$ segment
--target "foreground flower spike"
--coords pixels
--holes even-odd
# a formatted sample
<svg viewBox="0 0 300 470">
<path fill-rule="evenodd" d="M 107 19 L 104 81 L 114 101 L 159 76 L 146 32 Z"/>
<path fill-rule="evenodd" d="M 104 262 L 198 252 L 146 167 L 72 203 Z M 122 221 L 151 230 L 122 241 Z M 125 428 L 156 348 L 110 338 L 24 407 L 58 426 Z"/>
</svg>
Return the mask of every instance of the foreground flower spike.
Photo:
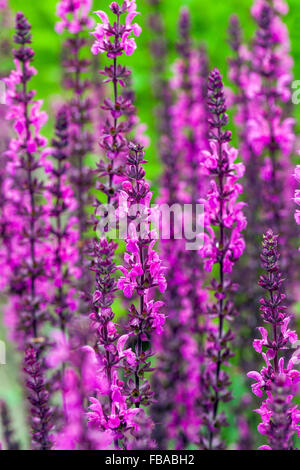
<svg viewBox="0 0 300 470">
<path fill-rule="evenodd" d="M 105 232 L 109 236 L 107 225 L 102 230 L 100 241 L 94 245 L 94 262 L 91 269 L 96 271 L 96 289 L 93 300 L 94 310 L 91 316 L 92 322 L 98 328 L 96 348 L 101 365 L 99 371 L 103 387 L 97 394 L 97 398 L 91 397 L 90 411 L 88 415 L 91 428 L 101 430 L 104 434 L 112 436 L 114 448 L 127 448 L 127 434 L 131 429 L 138 432 L 138 424 L 134 420 L 135 415 L 139 412 L 139 390 L 134 395 L 131 383 L 125 386 L 118 376 L 118 370 L 121 366 L 125 371 L 125 376 L 131 374 L 130 368 L 134 367 L 133 375 L 138 374 L 139 370 L 135 353 L 126 346 L 130 338 L 129 333 L 120 337 L 113 321 L 114 315 L 112 308 L 116 287 L 114 277 L 115 264 L 113 260 L 117 246 L 114 242 L 105 239 Z M 135 1 L 125 1 L 121 8 L 115 1 L 109 6 L 116 18 L 115 22 L 110 26 L 106 13 L 102 11 L 96 12 L 103 24 L 98 24 L 93 35 L 96 39 L 92 49 L 93 54 L 105 53 L 109 59 L 113 59 L 113 64 L 99 73 L 107 77 L 106 82 L 112 82 L 113 88 L 113 100 L 106 99 L 102 108 L 108 116 L 102 132 L 100 144 L 106 155 L 108 161 L 99 161 L 98 170 L 101 181 L 97 187 L 103 194 L 105 202 L 112 205 L 120 214 L 127 213 L 127 196 L 124 190 L 120 208 L 118 195 L 125 177 L 124 167 L 128 159 L 128 135 L 136 121 L 132 117 L 135 110 L 126 88 L 121 97 L 118 90 L 119 85 L 124 88 L 131 73 L 125 66 L 119 65 L 117 61 L 120 55 L 133 53 L 136 46 L 134 40 L 129 36 L 133 32 L 137 35 L 141 32 L 137 24 L 131 25 L 133 19 L 137 14 Z M 106 210 L 103 205 L 98 203 L 96 215 L 106 215 Z M 122 16 L 126 14 L 125 24 L 122 24 Z M 133 393 L 135 400 L 130 400 Z M 127 297 L 130 291 L 126 289 Z"/>
<path fill-rule="evenodd" d="M 136 10 L 137 8 L 135 0 L 125 0 L 120 8 L 117 2 L 113 2 L 110 6 L 111 11 L 117 16 L 117 23 L 113 25 L 113 30 L 111 30 L 108 17 L 106 13 L 102 11 L 98 11 L 96 12 L 102 23 L 97 24 L 95 31 L 92 34 L 96 39 L 92 48 L 92 52 L 95 54 L 102 53 L 107 53 L 108 57 L 115 59 L 116 57 L 121 56 L 124 51 L 126 55 L 132 55 L 136 48 L 135 40 L 131 35 L 139 36 L 141 32 L 140 26 L 136 23 L 132 24 L 133 19 L 139 14 Z M 124 25 L 120 24 L 120 15 L 127 13 L 127 16 Z M 115 42 L 110 40 L 112 37 L 117 38 L 116 44 Z"/>
<path fill-rule="evenodd" d="M 78 219 L 71 214 L 76 213 L 77 205 L 72 189 L 67 180 L 68 172 L 70 166 L 69 159 L 69 147 L 68 117 L 67 108 L 63 108 L 58 112 L 55 131 L 56 136 L 52 141 L 52 149 L 45 150 L 45 155 L 50 154 L 46 162 L 46 172 L 50 181 L 46 185 L 45 195 L 49 203 L 49 220 L 51 224 L 49 230 L 52 236 L 52 241 L 51 246 L 52 256 L 51 277 L 54 283 L 55 291 L 53 301 L 56 316 L 53 320 L 54 325 L 59 327 L 66 334 L 67 326 L 70 322 L 72 315 L 78 308 L 78 303 L 75 296 L 76 291 L 72 285 L 81 275 L 81 271 L 78 265 L 79 256 L 78 245 L 79 238 L 78 225 Z"/>
<path fill-rule="evenodd" d="M 222 77 L 218 70 L 214 69 L 210 75 L 208 83 L 208 106 L 211 116 L 209 122 L 211 130 L 209 134 L 211 150 L 202 152 L 205 154 L 204 164 L 211 177 L 211 186 L 206 199 L 201 200 L 205 209 L 205 226 L 204 243 L 200 253 L 204 260 L 205 269 L 210 272 L 215 264 L 218 269 L 218 276 L 211 281 L 211 289 L 217 302 L 213 306 L 208 308 L 208 314 L 218 318 L 218 326 L 217 331 L 212 331 L 206 348 L 207 358 L 206 370 L 204 377 L 204 390 L 208 396 L 202 400 L 204 414 L 203 423 L 207 428 L 207 436 L 202 438 L 201 446 L 206 449 L 220 449 L 223 445 L 219 439 L 220 428 L 228 423 L 223 413 L 219 413 L 219 403 L 230 401 L 229 380 L 228 374 L 222 369 L 232 355 L 229 344 L 233 337 L 233 333 L 226 325 L 226 321 L 232 320 L 236 313 L 231 297 L 236 288 L 232 281 L 230 274 L 234 265 L 243 253 L 245 245 L 242 233 L 246 226 L 246 221 L 242 210 L 245 204 L 236 201 L 242 192 L 242 186 L 236 181 L 244 175 L 244 166 L 240 163 L 235 163 L 238 151 L 229 147 L 232 133 L 222 128 L 228 124 Z"/>
<path fill-rule="evenodd" d="M 284 304 L 285 296 L 282 292 L 282 285 L 284 280 L 280 271 L 279 261 L 280 257 L 278 247 L 278 237 L 270 229 L 263 238 L 263 245 L 261 257 L 263 269 L 265 273 L 260 276 L 259 285 L 269 294 L 260 300 L 261 317 L 265 323 L 270 325 L 269 331 L 264 327 L 258 328 L 262 338 L 254 340 L 253 345 L 254 349 L 263 356 L 266 365 L 259 373 L 255 371 L 249 372 L 248 376 L 257 382 L 251 386 L 253 393 L 261 398 L 265 392 L 267 396 L 260 408 L 255 411 L 260 414 L 262 422 L 258 427 L 259 432 L 268 437 L 269 445 L 263 445 L 260 449 L 281 450 L 293 450 L 293 434 L 297 431 L 300 437 L 300 413 L 297 407 L 292 402 L 293 397 L 297 394 L 297 385 L 300 381 L 300 372 L 294 369 L 294 364 L 300 360 L 296 353 L 287 361 L 286 352 L 292 350 L 291 345 L 298 341 L 297 332 L 289 329 L 289 324 L 292 316 L 287 312 L 287 308 Z"/>
<path fill-rule="evenodd" d="M 31 405 L 30 413 L 31 415 L 32 437 L 32 442 L 35 450 L 50 450 L 52 446 L 50 432 L 53 426 L 51 419 L 51 411 L 48 404 L 49 395 L 46 389 L 42 365 L 37 356 L 37 352 L 33 348 L 29 347 L 25 353 L 24 371 L 26 372 L 26 384 L 28 391 L 28 399 Z"/>
<path fill-rule="evenodd" d="M 148 406 L 153 401 L 153 393 L 148 382 L 145 378 L 145 373 L 152 370 L 149 359 L 152 355 L 151 340 L 152 334 L 162 334 L 165 318 L 164 314 L 160 310 L 165 303 L 151 299 L 151 290 L 157 287 L 162 294 L 166 289 L 165 270 L 155 249 L 156 240 L 155 233 L 149 231 L 149 225 L 152 218 L 152 212 L 150 208 L 150 204 L 152 197 L 149 186 L 145 180 L 145 171 L 142 165 L 146 163 L 143 148 L 138 144 L 130 143 L 129 148 L 130 153 L 127 159 L 127 169 L 126 173 L 127 179 L 122 185 L 121 197 L 125 203 L 119 209 L 119 213 L 123 213 L 129 223 L 127 234 L 126 246 L 127 252 L 124 257 L 125 265 L 119 267 L 123 274 L 118 282 L 118 288 L 123 290 L 125 297 L 130 298 L 135 294 L 138 300 L 138 306 L 131 304 L 129 312 L 128 332 L 135 345 L 135 354 L 129 356 L 124 359 L 124 365 L 126 373 L 130 378 L 127 385 L 129 403 L 138 408 L 142 405 Z M 143 346 L 148 344 L 148 350 Z"/>
<path fill-rule="evenodd" d="M 20 446 L 18 442 L 14 439 L 14 433 L 12 429 L 11 422 L 11 418 L 9 410 L 5 402 L 4 401 L 0 401 L 0 417 L 1 429 L 6 450 L 19 450 Z"/>
<path fill-rule="evenodd" d="M 37 154 L 47 141 L 40 135 L 40 130 L 47 120 L 46 113 L 39 111 L 43 102 L 34 100 L 35 92 L 28 89 L 28 84 L 32 76 L 36 74 L 35 69 L 30 65 L 34 57 L 34 52 L 30 46 L 31 40 L 31 27 L 23 13 L 16 13 L 16 33 L 14 40 L 18 47 L 14 52 L 14 56 L 16 68 L 5 81 L 7 88 L 7 100 L 9 105 L 6 118 L 13 121 L 17 137 L 11 140 L 9 149 L 6 154 L 9 161 L 10 177 L 15 183 L 10 196 L 16 205 L 11 216 L 16 218 L 16 222 L 21 221 L 22 225 L 15 236 L 17 240 L 18 261 L 14 266 L 14 279 L 12 279 L 12 291 L 16 293 L 19 298 L 19 308 L 16 328 L 22 332 L 24 339 L 38 338 L 41 333 L 41 327 L 44 319 L 42 314 L 45 304 L 49 299 L 49 287 L 46 274 L 48 268 L 46 258 L 47 247 L 45 241 L 47 234 L 46 228 L 48 220 L 46 209 L 39 201 L 45 187 L 40 177 L 43 167 L 43 163 L 38 161 Z M 16 254 L 12 253 L 12 260 Z"/>
<path fill-rule="evenodd" d="M 65 70 L 64 83 L 67 89 L 71 90 L 73 95 L 69 104 L 70 124 L 69 128 L 70 138 L 70 153 L 72 166 L 69 172 L 77 203 L 77 214 L 80 237 L 80 253 L 79 266 L 85 273 L 80 282 L 80 287 L 82 291 L 88 290 L 88 267 L 84 265 L 84 252 L 83 243 L 88 227 L 88 218 L 87 209 L 92 203 L 92 198 L 90 191 L 94 186 L 92 169 L 87 166 L 86 157 L 93 149 L 93 137 L 88 128 L 91 121 L 92 105 L 91 98 L 88 94 L 90 83 L 86 76 L 91 64 L 90 60 L 82 57 L 88 43 L 86 38 L 87 32 L 94 24 L 93 20 L 89 17 L 92 5 L 92 0 L 61 0 L 57 6 L 57 16 L 61 19 L 56 25 L 56 31 L 60 34 L 66 31 L 69 35 L 64 43 L 64 59 L 63 63 Z"/>
</svg>

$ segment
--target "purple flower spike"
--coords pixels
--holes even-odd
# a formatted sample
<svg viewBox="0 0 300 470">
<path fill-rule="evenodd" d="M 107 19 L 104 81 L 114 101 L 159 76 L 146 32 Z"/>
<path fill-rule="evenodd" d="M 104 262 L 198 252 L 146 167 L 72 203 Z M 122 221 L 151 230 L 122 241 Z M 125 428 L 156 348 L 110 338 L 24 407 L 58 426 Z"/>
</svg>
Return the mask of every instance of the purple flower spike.
<svg viewBox="0 0 300 470">
<path fill-rule="evenodd" d="M 204 243 L 200 253 L 204 260 L 204 268 L 210 272 L 215 264 L 218 269 L 218 276 L 211 281 L 211 289 L 216 300 L 214 304 L 208 308 L 208 314 L 218 318 L 217 330 L 211 329 L 206 347 L 207 364 L 202 378 L 203 382 L 203 422 L 207 429 L 207 436 L 201 436 L 201 447 L 205 449 L 219 449 L 224 447 L 219 438 L 220 428 L 227 425 L 225 414 L 219 412 L 219 403 L 228 401 L 232 398 L 228 388 L 230 384 L 229 377 L 222 367 L 233 356 L 229 345 L 233 338 L 233 332 L 229 329 L 225 329 L 226 321 L 230 321 L 237 314 L 231 297 L 237 286 L 232 282 L 231 273 L 234 265 L 243 253 L 245 246 L 242 232 L 246 227 L 246 220 L 243 213 L 244 202 L 237 202 L 243 187 L 236 181 L 244 175 L 244 166 L 240 163 L 235 163 L 237 156 L 237 150 L 229 147 L 231 132 L 222 129 L 228 122 L 221 72 L 214 68 L 210 75 L 208 83 L 208 108 L 211 116 L 209 120 L 210 129 L 209 136 L 211 150 L 203 152 L 205 156 L 204 164 L 211 178 L 211 186 L 206 199 L 202 199 L 205 209 L 205 226 Z"/>
<path fill-rule="evenodd" d="M 148 185 L 145 180 L 145 171 L 143 167 L 145 155 L 142 146 L 130 143 L 129 148 L 130 152 L 127 161 L 127 181 L 123 182 L 121 194 L 126 206 L 122 210 L 129 223 L 126 244 L 125 265 L 119 267 L 123 274 L 118 282 L 118 288 L 122 290 L 126 298 L 131 298 L 135 292 L 138 298 L 138 307 L 132 304 L 130 308 L 128 331 L 135 344 L 135 353 L 124 358 L 124 366 L 126 373 L 130 378 L 127 385 L 129 402 L 138 408 L 142 405 L 148 406 L 152 402 L 153 396 L 149 383 L 145 378 L 145 373 L 152 370 L 149 360 L 152 355 L 151 344 L 147 349 L 143 346 L 150 342 L 152 333 L 161 335 L 165 321 L 165 315 L 160 311 L 164 303 L 151 298 L 151 289 L 157 287 L 162 294 L 166 289 L 165 270 L 155 249 L 156 239 L 154 233 L 149 231 L 149 220 L 151 220 L 151 213 L 150 204 L 152 196 Z"/>
<path fill-rule="evenodd" d="M 91 429 L 97 429 L 112 436 L 113 444 L 116 449 L 126 447 L 128 442 L 128 432 L 139 432 L 139 423 L 134 420 L 140 406 L 149 404 L 152 394 L 148 382 L 144 381 L 144 373 L 151 370 L 147 359 L 151 356 L 150 350 L 144 353 L 142 349 L 142 341 L 150 340 L 150 332 L 155 330 L 160 332 L 165 318 L 159 311 L 162 303 L 146 298 L 146 292 L 153 287 L 166 288 L 159 259 L 153 247 L 155 242 L 149 239 L 140 247 L 140 238 L 133 239 L 128 235 L 127 248 L 132 254 L 132 265 L 129 254 L 125 254 L 126 265 L 120 268 L 123 274 L 116 285 L 114 277 L 115 265 L 113 260 L 117 246 L 109 240 L 108 225 L 102 229 L 100 241 L 94 245 L 92 269 L 96 272 L 96 287 L 93 300 L 92 326 L 97 327 L 97 337 L 95 349 L 101 365 L 98 374 L 104 387 L 95 397 L 91 397 L 88 416 Z M 104 196 L 105 202 L 113 206 L 119 223 L 127 214 L 134 202 L 149 204 L 151 198 L 148 185 L 144 181 L 145 172 L 142 167 L 144 154 L 140 145 L 128 144 L 128 136 L 136 123 L 131 95 L 126 86 L 131 73 L 126 67 L 118 64 L 118 57 L 124 54 L 129 55 L 135 48 L 135 41 L 129 37 L 131 33 L 138 35 L 140 30 L 137 24 L 132 24 L 133 19 L 137 14 L 135 1 L 125 1 L 120 7 L 115 1 L 109 6 L 116 19 L 111 25 L 106 13 L 102 11 L 96 12 L 103 24 L 98 24 L 94 33 L 96 41 L 92 49 L 93 53 L 105 53 L 109 59 L 113 59 L 113 64 L 104 68 L 100 73 L 106 77 L 105 82 L 111 82 L 113 87 L 113 99 L 106 98 L 102 107 L 107 117 L 102 132 L 100 144 L 106 155 L 108 161 L 100 161 L 98 165 L 98 173 L 101 180 L 97 186 Z M 131 306 L 128 330 L 128 334 L 120 336 L 114 321 L 113 304 L 116 288 L 122 289 L 126 297 L 131 297 L 136 289 L 143 306 L 140 312 Z M 142 263 L 134 261 L 137 247 L 141 248 L 143 259 Z M 120 367 L 125 371 L 125 377 L 133 376 L 134 380 L 130 379 L 125 382 L 118 377 Z M 105 207 L 96 202 L 96 218 L 100 210 L 106 214 Z M 130 342 L 137 342 L 135 352 L 130 346 Z M 147 276 L 142 276 L 142 268 L 148 269 Z M 123 94 L 119 95 L 119 86 L 124 88 Z M 125 25 L 121 17 L 126 14 Z M 134 216 L 128 220 L 134 221 Z"/>
</svg>

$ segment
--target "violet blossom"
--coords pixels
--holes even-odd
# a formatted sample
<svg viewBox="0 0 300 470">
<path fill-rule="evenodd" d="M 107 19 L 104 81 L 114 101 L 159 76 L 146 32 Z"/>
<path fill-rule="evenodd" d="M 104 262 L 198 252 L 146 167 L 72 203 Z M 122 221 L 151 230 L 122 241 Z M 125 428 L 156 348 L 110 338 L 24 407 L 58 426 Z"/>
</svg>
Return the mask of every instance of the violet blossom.
<svg viewBox="0 0 300 470">
<path fill-rule="evenodd" d="M 135 358 L 130 348 L 126 350 L 126 344 L 128 340 L 128 335 L 121 336 L 114 321 L 113 303 L 117 289 L 117 281 L 115 277 L 116 266 L 113 260 L 117 246 L 113 241 L 102 238 L 91 247 L 90 254 L 92 258 L 91 270 L 96 273 L 96 289 L 93 296 L 93 310 L 90 316 L 92 328 L 96 336 L 96 343 L 94 348 L 98 357 L 99 365 L 97 373 L 102 385 L 96 396 L 90 398 L 91 403 L 88 415 L 91 428 L 99 428 L 110 435 L 116 449 L 123 446 L 123 441 L 126 431 L 132 427 L 128 421 L 131 412 L 127 409 L 123 387 L 123 382 L 118 379 L 118 371 L 122 358 Z"/>
<path fill-rule="evenodd" d="M 123 274 L 118 282 L 118 288 L 123 290 L 125 297 L 131 298 L 134 292 L 139 300 L 137 308 L 132 304 L 129 311 L 129 318 L 128 331 L 135 341 L 134 356 L 124 358 L 126 375 L 130 376 L 127 385 L 128 400 L 138 409 L 142 404 L 146 406 L 151 403 L 153 396 L 149 383 L 145 379 L 144 374 L 152 370 L 149 360 L 152 354 L 150 333 L 162 334 L 165 318 L 164 314 L 160 311 L 164 303 L 151 298 L 151 289 L 157 287 L 162 294 L 166 289 L 166 282 L 164 274 L 165 270 L 155 249 L 156 239 L 155 234 L 149 230 L 149 222 L 151 218 L 150 204 L 152 196 L 149 186 L 145 181 L 145 171 L 142 165 L 145 163 L 143 148 L 138 144 L 129 144 L 130 153 L 127 160 L 127 181 L 123 181 L 121 195 L 123 202 L 123 206 L 119 207 L 119 215 L 127 217 L 129 224 L 126 243 L 125 265 L 119 267 Z M 143 343 L 149 343 L 148 349 L 144 350 Z"/>
</svg>

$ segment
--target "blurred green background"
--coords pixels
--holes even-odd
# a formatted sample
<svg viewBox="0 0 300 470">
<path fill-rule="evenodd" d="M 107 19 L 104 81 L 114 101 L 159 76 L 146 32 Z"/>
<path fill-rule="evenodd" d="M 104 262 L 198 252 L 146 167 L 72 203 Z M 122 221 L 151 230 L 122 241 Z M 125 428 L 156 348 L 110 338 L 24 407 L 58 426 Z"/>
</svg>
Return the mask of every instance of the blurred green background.
<svg viewBox="0 0 300 470">
<path fill-rule="evenodd" d="M 249 39 L 253 34 L 255 27 L 250 15 L 251 0 L 162 0 L 162 10 L 165 22 L 168 46 L 170 67 L 176 56 L 177 24 L 179 11 L 182 6 L 189 7 L 192 18 L 192 30 L 195 41 L 204 42 L 207 47 L 211 67 L 219 67 L 227 84 L 227 58 L 230 53 L 226 40 L 229 15 L 235 13 L 239 15 L 244 31 L 245 38 Z M 34 64 L 38 71 L 38 75 L 34 77 L 32 85 L 37 91 L 37 98 L 45 100 L 45 107 L 48 111 L 59 97 L 64 97 L 66 93 L 61 87 L 61 81 L 62 71 L 60 65 L 60 60 L 64 36 L 59 36 L 54 32 L 56 1 L 52 0 L 41 2 L 35 2 L 20 0 L 10 0 L 10 5 L 14 13 L 22 10 L 32 25 L 33 41 L 36 56 Z M 151 145 L 146 157 L 149 162 L 147 169 L 147 176 L 152 182 L 156 191 L 161 168 L 156 147 L 157 142 L 155 116 L 155 102 L 153 97 L 151 67 L 152 61 L 149 51 L 149 42 L 151 38 L 151 33 L 147 26 L 147 16 L 149 12 L 148 0 L 137 0 L 138 8 L 142 15 L 137 19 L 143 29 L 143 33 L 137 40 L 138 48 L 134 55 L 128 58 L 127 66 L 132 68 L 134 89 L 137 95 L 136 103 L 141 121 L 147 124 Z M 7 348 L 7 366 L 0 366 L 0 396 L 6 399 L 11 407 L 17 424 L 17 432 L 24 442 L 22 407 L 24 400 L 21 390 L 17 384 L 17 359 L 12 347 Z M 300 79 L 300 0 L 289 0 L 290 11 L 285 20 L 290 30 L 292 53 L 295 62 L 294 73 L 295 79 Z M 234 381 L 235 397 L 240 397 L 244 391 L 244 384 L 237 373 Z M 96 0 L 93 5 L 95 10 L 102 9 L 106 10 L 110 1 Z M 237 436 L 237 429 L 233 426 L 227 432 L 227 438 L 232 444 Z M 51 118 L 46 127 L 44 134 L 50 137 L 53 122 Z M 0 37 L 12 36 L 13 32 L 1 29 Z M 0 65 L 0 70 L 8 69 L 11 59 L 7 60 Z M 297 117 L 298 127 L 300 120 L 300 109 L 298 105 L 295 111 Z M 233 422 L 234 416 L 229 418 Z M 0 340 L 2 334 L 0 330 Z"/>
</svg>

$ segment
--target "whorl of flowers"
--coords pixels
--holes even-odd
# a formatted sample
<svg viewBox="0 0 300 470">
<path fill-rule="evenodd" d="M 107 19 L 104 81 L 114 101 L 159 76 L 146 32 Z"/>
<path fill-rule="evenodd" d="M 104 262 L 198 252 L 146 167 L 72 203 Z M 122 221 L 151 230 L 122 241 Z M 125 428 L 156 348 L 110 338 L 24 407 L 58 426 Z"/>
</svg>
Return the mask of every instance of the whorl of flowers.
<svg viewBox="0 0 300 470">
<path fill-rule="evenodd" d="M 298 340 L 297 332 L 288 328 L 291 318 L 284 303 L 285 296 L 282 292 L 282 285 L 284 280 L 280 271 L 278 243 L 278 237 L 270 229 L 263 238 L 263 245 L 261 257 L 263 269 L 265 273 L 260 276 L 259 285 L 269 294 L 260 300 L 260 310 L 262 319 L 271 328 L 257 327 L 262 337 L 253 341 L 253 348 L 262 355 L 266 364 L 260 372 L 252 371 L 246 374 L 256 381 L 252 386 L 253 393 L 262 399 L 264 392 L 267 396 L 260 408 L 255 411 L 261 415 L 262 423 L 257 427 L 260 433 L 267 436 L 269 445 L 264 445 L 260 449 L 285 450 L 293 449 L 292 437 L 296 430 L 300 436 L 300 413 L 297 407 L 291 402 L 297 391 L 297 385 L 300 380 L 300 372 L 294 369 L 294 363 L 298 357 L 294 355 L 287 361 L 285 352 L 291 350 L 291 345 Z"/>
<path fill-rule="evenodd" d="M 91 404 L 89 415 L 90 426 L 105 432 L 109 431 L 113 437 L 115 448 L 126 447 L 125 432 L 131 430 L 137 432 L 137 425 L 134 420 L 141 401 L 147 402 L 147 390 L 140 395 L 138 373 L 142 379 L 143 372 L 150 369 L 146 363 L 147 356 L 143 357 L 143 368 L 139 365 L 135 352 L 125 347 L 131 336 L 131 327 L 128 334 L 120 336 L 113 321 L 114 314 L 112 308 L 116 286 L 113 275 L 115 268 L 113 260 L 116 248 L 116 244 L 102 237 L 94 248 L 94 262 L 91 268 L 96 271 L 96 291 L 93 298 L 94 310 L 91 316 L 92 321 L 98 328 L 96 347 L 101 364 L 100 371 L 105 385 L 99 398 L 90 397 Z M 107 113 L 108 117 L 102 132 L 100 144 L 109 161 L 102 161 L 97 165 L 101 182 L 97 187 L 106 197 L 106 202 L 114 204 L 119 216 L 124 213 L 127 217 L 127 197 L 125 190 L 131 184 L 124 181 L 122 186 L 121 211 L 118 207 L 118 193 L 125 176 L 123 167 L 127 162 L 129 152 L 127 136 L 132 129 L 134 122 L 131 118 L 134 108 L 128 93 L 118 94 L 118 85 L 125 87 L 130 71 L 124 66 L 118 65 L 117 58 L 124 53 L 129 54 L 129 48 L 134 46 L 129 36 L 133 27 L 136 34 L 140 29 L 137 25 L 131 26 L 131 21 L 137 13 L 135 2 L 124 2 L 121 8 L 115 1 L 109 6 L 117 20 L 110 26 L 106 13 L 101 11 L 96 12 L 104 24 L 98 24 L 94 33 L 96 40 L 92 48 L 93 53 L 105 52 L 109 59 L 113 59 L 113 64 L 99 72 L 108 78 L 104 81 L 113 83 L 113 101 L 107 98 L 102 107 Z M 149 318 L 138 330 L 139 340 L 144 328 L 155 322 L 159 304 L 150 301 L 147 305 Z M 138 383 L 136 392 L 130 381 L 125 385 L 118 377 L 118 370 L 120 366 L 124 367 L 126 376 L 133 373 Z M 132 296 L 135 285 L 130 286 L 127 280 L 121 278 L 117 287 L 123 289 L 127 297 Z M 143 178 L 145 173 L 140 169 L 138 164 L 136 178 Z M 122 15 L 127 13 L 124 26 L 121 21 Z M 149 250 L 149 258 L 155 258 L 153 250 Z M 155 259 L 152 260 L 152 268 L 154 269 Z M 137 191 L 140 186 L 144 183 L 139 181 Z M 141 361 L 142 351 L 137 358 Z M 122 267 L 124 275 L 127 270 Z M 145 389 L 150 386 L 144 384 Z M 126 259 L 129 263 L 129 254 Z"/>
<path fill-rule="evenodd" d="M 9 106 L 6 118 L 13 121 L 17 136 L 11 140 L 9 148 L 6 154 L 9 161 L 8 166 L 13 183 L 10 188 L 10 198 L 14 203 L 14 209 L 10 216 L 15 218 L 15 232 L 16 244 L 21 246 L 9 261 L 12 265 L 14 274 L 11 284 L 11 291 L 21 297 L 17 322 L 14 326 L 23 331 L 29 338 L 38 338 L 42 321 L 43 308 L 49 297 L 49 287 L 47 283 L 47 273 L 48 269 L 47 254 L 48 248 L 46 244 L 48 218 L 46 208 L 38 202 L 44 191 L 44 186 L 38 175 L 43 167 L 43 163 L 37 159 L 37 154 L 47 141 L 40 135 L 40 130 L 47 120 L 47 115 L 40 110 L 42 102 L 34 100 L 35 92 L 28 89 L 28 84 L 32 76 L 36 74 L 35 69 L 30 65 L 34 57 L 34 52 L 30 46 L 31 40 L 31 27 L 22 13 L 17 13 L 16 18 L 16 33 L 14 40 L 18 47 L 14 52 L 14 60 L 16 68 L 5 81 L 7 88 L 7 98 Z"/>
<path fill-rule="evenodd" d="M 106 78 L 105 83 L 112 82 L 113 92 L 113 100 L 106 98 L 102 107 L 106 114 L 106 120 L 101 132 L 100 146 L 104 150 L 107 160 L 102 160 L 97 164 L 100 181 L 97 187 L 105 197 L 105 202 L 114 204 L 117 209 L 118 202 L 118 190 L 123 176 L 123 167 L 128 150 L 127 143 L 127 135 L 131 130 L 131 124 L 127 118 L 135 109 L 130 100 L 119 95 L 119 85 L 126 89 L 126 79 L 131 75 L 131 71 L 117 63 L 117 57 L 124 53 L 121 44 L 123 29 L 121 21 L 123 13 L 129 15 L 131 9 L 130 2 L 124 2 L 122 8 L 114 1 L 109 7 L 117 19 L 111 26 L 108 22 L 108 17 L 104 11 L 96 11 L 99 18 L 107 20 L 104 25 L 97 24 L 96 32 L 90 33 L 97 38 L 92 48 L 93 53 L 106 53 L 108 59 L 113 59 L 113 64 L 100 71 Z M 94 257 L 91 269 L 96 272 L 96 289 L 93 299 L 93 312 L 91 316 L 92 322 L 96 325 L 101 325 L 97 339 L 98 346 L 106 349 L 103 359 L 104 369 L 108 383 L 108 391 L 110 406 L 112 406 L 112 389 L 110 389 L 113 380 L 117 380 L 116 370 L 113 372 L 113 367 L 119 364 L 118 350 L 115 346 L 116 340 L 120 338 L 113 321 L 114 316 L 112 306 L 117 288 L 114 276 L 115 267 L 114 258 L 117 244 L 105 238 L 102 233 L 101 239 L 92 248 L 89 254 Z M 97 36 L 99 29 L 104 33 L 101 51 L 95 46 L 98 42 Z M 125 347 L 126 338 L 121 341 Z M 112 39 L 105 40 L 106 34 Z M 109 35 L 106 31 L 110 31 Z"/>
<path fill-rule="evenodd" d="M 209 137 L 211 150 L 203 152 L 205 156 L 204 165 L 211 178 L 210 188 L 206 199 L 201 200 L 205 208 L 205 214 L 204 225 L 205 229 L 203 246 L 199 252 L 204 259 L 205 270 L 210 271 L 215 264 L 218 269 L 218 275 L 212 279 L 210 287 L 216 300 L 215 304 L 208 308 L 208 314 L 218 318 L 218 328 L 211 331 L 206 349 L 207 359 L 206 369 L 204 377 L 204 389 L 208 395 L 204 402 L 204 423 L 208 430 L 208 437 L 202 439 L 202 448 L 214 449 L 222 447 L 218 436 L 221 426 L 226 425 L 226 419 L 223 413 L 219 414 L 219 403 L 230 400 L 229 377 L 222 367 L 232 355 L 229 344 L 233 337 L 233 333 L 226 326 L 226 320 L 230 321 L 236 313 L 231 298 L 232 292 L 237 289 L 229 275 L 234 265 L 245 249 L 245 245 L 242 233 L 246 226 L 246 220 L 243 214 L 244 203 L 236 201 L 242 192 L 242 186 L 236 181 L 244 175 L 244 166 L 240 163 L 235 163 L 238 151 L 230 147 L 231 133 L 223 128 L 228 122 L 222 79 L 220 72 L 215 68 L 209 76 L 208 87 L 208 106 L 211 116 L 209 121 L 210 129 Z"/>
<path fill-rule="evenodd" d="M 99 361 L 98 374 L 101 379 L 102 386 L 98 393 L 97 397 L 91 397 L 90 411 L 88 415 L 91 428 L 96 428 L 109 435 L 117 448 L 122 444 L 126 431 L 132 427 L 131 417 L 136 412 L 127 409 L 123 387 L 123 382 L 118 379 L 118 370 L 121 366 L 121 362 L 124 357 L 130 362 L 134 356 L 130 348 L 125 349 L 129 336 L 127 335 L 120 336 L 114 321 L 114 313 L 112 307 L 117 289 L 117 281 L 115 277 L 116 266 L 113 260 L 117 246 L 113 241 L 102 238 L 92 246 L 90 253 L 92 260 L 91 270 L 96 273 L 96 289 L 93 296 L 93 311 L 90 316 L 92 328 L 96 335 L 95 350 Z"/>
<path fill-rule="evenodd" d="M 95 41 L 92 48 L 93 54 L 106 53 L 109 58 L 115 58 L 122 55 L 124 51 L 126 55 L 132 55 L 136 48 L 135 40 L 131 35 L 139 36 L 141 32 L 140 26 L 136 23 L 131 24 L 135 16 L 139 14 L 136 10 L 137 8 L 135 0 L 125 0 L 120 8 L 117 2 L 112 2 L 110 8 L 115 15 L 117 15 L 118 20 L 116 25 L 110 25 L 108 16 L 105 12 L 101 11 L 96 12 L 102 23 L 98 23 L 95 30 L 92 34 L 95 38 Z M 120 24 L 119 20 L 121 14 L 127 14 L 124 24 Z M 117 42 L 111 41 L 112 37 Z"/>
</svg>

